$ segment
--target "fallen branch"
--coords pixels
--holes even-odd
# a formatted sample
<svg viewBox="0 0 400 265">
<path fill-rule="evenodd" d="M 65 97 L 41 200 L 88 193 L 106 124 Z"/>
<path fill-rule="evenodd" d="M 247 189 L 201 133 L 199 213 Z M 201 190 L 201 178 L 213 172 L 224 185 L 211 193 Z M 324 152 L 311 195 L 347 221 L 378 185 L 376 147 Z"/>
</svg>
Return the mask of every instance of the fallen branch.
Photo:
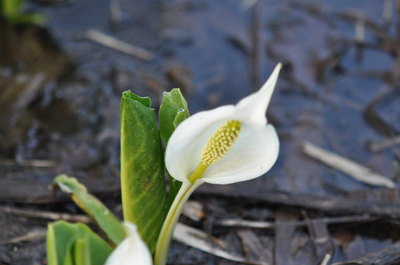
<svg viewBox="0 0 400 265">
<path fill-rule="evenodd" d="M 333 254 L 334 250 L 334 247 L 329 233 L 328 228 L 326 223 L 319 219 L 312 219 L 308 218 L 304 213 L 307 224 L 310 237 L 312 240 L 315 254 L 318 259 L 319 260 L 323 260 L 326 256 L 327 252 L 329 254 Z"/>
<path fill-rule="evenodd" d="M 142 48 L 133 45 L 115 38 L 95 30 L 89 30 L 86 34 L 86 38 L 90 40 L 94 41 L 107 47 L 120 51 L 138 58 L 144 60 L 149 61 L 153 59 L 154 55 L 150 52 Z"/>
<path fill-rule="evenodd" d="M 38 218 L 52 220 L 64 220 L 72 222 L 75 222 L 90 223 L 91 221 L 90 217 L 83 215 L 78 215 L 63 213 L 58 213 L 43 211 L 37 211 L 20 209 L 3 206 L 0 206 L 0 212 L 12 215 L 21 216 L 28 218 Z"/>
<path fill-rule="evenodd" d="M 55 166 L 55 165 L 54 161 L 48 160 L 28 160 L 18 161 L 10 159 L 2 159 L 4 160 L 0 160 L 0 164 L 6 166 L 13 166 L 32 167 L 36 167 L 51 168 Z"/>
<path fill-rule="evenodd" d="M 260 240 L 260 239 L 254 232 L 249 229 L 243 229 L 235 231 L 238 237 L 239 237 L 242 243 L 242 247 L 245 253 L 247 258 L 254 260 L 258 260 L 263 261 L 267 263 L 273 263 L 273 254 L 271 250 L 271 249 L 264 247 Z"/>
<path fill-rule="evenodd" d="M 359 164 L 353 161 L 329 151 L 323 149 L 319 147 L 308 142 L 305 142 L 302 147 L 304 153 L 313 158 L 335 169 L 339 170 L 360 181 L 367 184 L 375 186 L 383 186 L 392 189 L 396 188 L 396 184 L 391 180 L 375 172 L 370 169 Z"/>
<path fill-rule="evenodd" d="M 46 229 L 40 229 L 38 230 L 33 230 L 24 235 L 20 236 L 7 240 L 0 241 L 0 245 L 11 244 L 27 241 L 40 240 L 45 238 L 47 233 Z"/>
</svg>

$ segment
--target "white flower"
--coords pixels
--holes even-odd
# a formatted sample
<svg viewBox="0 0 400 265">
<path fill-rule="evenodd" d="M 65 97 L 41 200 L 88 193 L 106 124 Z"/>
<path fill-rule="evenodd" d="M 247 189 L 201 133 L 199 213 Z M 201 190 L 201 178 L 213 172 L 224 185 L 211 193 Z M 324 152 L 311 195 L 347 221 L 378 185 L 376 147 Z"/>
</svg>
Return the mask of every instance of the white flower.
<svg viewBox="0 0 400 265">
<path fill-rule="evenodd" d="M 125 222 L 124 225 L 127 233 L 127 237 L 123 240 L 111 254 L 106 261 L 105 265 L 152 265 L 152 260 L 150 252 L 148 248 L 141 238 L 138 232 L 135 224 L 129 222 Z"/>
<path fill-rule="evenodd" d="M 282 64 L 278 64 L 268 80 L 259 91 L 244 98 L 235 105 L 223 106 L 212 110 L 200 112 L 183 121 L 176 129 L 169 140 L 165 157 L 166 166 L 170 174 L 176 179 L 189 185 L 195 182 L 219 184 L 228 184 L 253 179 L 267 172 L 273 165 L 278 157 L 279 147 L 279 141 L 274 127 L 268 123 L 265 116 Z"/>
</svg>

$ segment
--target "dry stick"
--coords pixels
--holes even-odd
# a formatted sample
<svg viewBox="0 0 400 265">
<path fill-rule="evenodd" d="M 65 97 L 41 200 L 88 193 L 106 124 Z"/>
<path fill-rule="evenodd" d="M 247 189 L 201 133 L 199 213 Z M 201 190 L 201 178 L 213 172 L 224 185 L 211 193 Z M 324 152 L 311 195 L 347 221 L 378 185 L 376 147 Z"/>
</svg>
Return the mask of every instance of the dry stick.
<svg viewBox="0 0 400 265">
<path fill-rule="evenodd" d="M 271 250 L 267 248 L 264 247 L 255 233 L 249 229 L 241 229 L 236 232 L 242 243 L 244 252 L 246 253 L 246 256 L 250 259 L 255 260 L 259 260 L 264 261 L 268 263 L 273 263 L 273 255 Z"/>
<path fill-rule="evenodd" d="M 55 162 L 50 160 L 28 160 L 18 161 L 10 159 L 2 159 L 4 160 L 0 160 L 0 164 L 6 166 L 14 166 L 33 167 L 37 167 L 50 168 L 55 166 Z"/>
<path fill-rule="evenodd" d="M 304 213 L 305 220 L 307 224 L 308 230 L 313 243 L 314 251 L 314 252 L 318 259 L 321 259 L 326 256 L 326 253 L 333 254 L 334 248 L 330 236 L 327 225 L 326 223 L 319 219 L 312 219 L 308 218 L 306 214 Z"/>
<path fill-rule="evenodd" d="M 332 152 L 319 148 L 319 147 L 307 142 L 305 142 L 302 147 L 303 147 L 303 152 L 313 158 L 318 160 L 323 163 L 333 168 L 341 171 L 364 183 L 375 186 L 382 186 L 393 189 L 397 186 L 395 183 L 389 179 L 377 173 L 372 171 L 372 170 L 346 158 L 340 156 Z"/>
<path fill-rule="evenodd" d="M 387 148 L 400 144 L 400 135 L 378 142 L 371 142 L 368 146 L 371 151 L 375 152 L 379 152 Z"/>
<path fill-rule="evenodd" d="M 229 227 L 245 227 L 249 228 L 268 229 L 275 229 L 275 223 L 273 222 L 253 221 L 238 219 L 224 219 L 215 222 L 215 225 Z M 304 225 L 303 222 L 302 225 Z"/>
<path fill-rule="evenodd" d="M 368 123 L 377 131 L 382 134 L 389 136 L 392 136 L 396 130 L 392 125 L 388 124 L 379 116 L 375 110 L 376 106 L 382 102 L 386 99 L 392 96 L 391 94 L 393 93 L 394 87 L 393 85 L 389 85 L 385 90 L 370 101 L 366 106 L 363 111 L 363 115 Z M 399 75 L 400 71 L 400 67 L 398 67 L 399 63 L 393 63 L 392 76 L 395 81 Z M 395 57 L 395 61 L 399 61 L 399 57 Z"/>
<path fill-rule="evenodd" d="M 86 34 L 87 39 L 94 41 L 108 47 L 128 54 L 143 60 L 149 61 L 153 59 L 154 55 L 150 52 L 142 48 L 133 45 L 115 38 L 100 32 L 96 30 L 89 30 Z"/>
<path fill-rule="evenodd" d="M 26 210 L 9 207 L 4 206 L 0 206 L 0 212 L 13 215 L 26 217 L 29 218 L 39 218 L 53 220 L 60 220 L 60 219 L 68 221 L 75 222 L 90 223 L 91 221 L 90 217 L 83 215 L 76 215 L 64 213 L 57 213 L 44 211 L 40 211 Z"/>
<path fill-rule="evenodd" d="M 356 42 L 360 44 L 365 42 L 365 20 L 364 16 L 360 15 L 355 22 L 355 37 L 354 37 Z"/>
<path fill-rule="evenodd" d="M 293 256 L 289 254 L 291 254 L 291 249 L 287 246 L 290 246 L 295 235 L 296 227 L 292 225 L 285 221 L 286 217 L 278 212 L 276 214 L 276 225 L 274 251 L 275 265 L 293 265 Z"/>
<path fill-rule="evenodd" d="M 10 244 L 14 243 L 18 243 L 24 241 L 31 241 L 35 240 L 44 239 L 46 236 L 47 230 L 45 229 L 37 229 L 39 230 L 34 230 L 29 232 L 24 235 L 20 236 L 7 240 L 0 241 L 0 245 Z"/>
<path fill-rule="evenodd" d="M 186 203 L 183 207 L 182 215 L 183 215 L 194 221 L 198 222 L 205 217 L 205 214 L 203 209 L 203 205 L 196 201 L 190 200 L 186 202 Z"/>
<path fill-rule="evenodd" d="M 176 226 L 173 236 L 173 238 L 177 241 L 187 245 L 198 249 L 210 254 L 233 261 L 240 262 L 248 264 L 261 265 L 269 265 L 268 263 L 261 261 L 252 261 L 248 260 L 243 257 L 231 254 L 225 251 L 221 245 L 225 245 L 227 243 L 214 238 L 213 241 L 215 244 L 210 243 L 210 236 L 203 232 L 199 230 L 185 225 L 179 222 Z"/>
<path fill-rule="evenodd" d="M 326 254 L 323 260 L 320 265 L 328 265 L 331 258 L 331 255 L 330 254 Z"/>
<path fill-rule="evenodd" d="M 112 23 L 115 24 L 119 24 L 122 20 L 122 14 L 121 5 L 119 1 L 120 0 L 111 0 L 110 3 L 110 18 Z"/>
<path fill-rule="evenodd" d="M 223 220 L 215 221 L 215 225 L 223 226 L 228 227 L 242 227 L 262 229 L 269 229 L 273 230 L 277 227 L 275 222 L 249 221 L 249 220 L 232 219 L 225 219 Z M 324 223 L 328 225 L 333 224 L 356 223 L 375 221 L 379 219 L 376 217 L 365 215 L 360 216 L 352 216 L 334 217 L 318 218 L 317 220 Z M 289 221 L 285 222 L 281 221 L 281 224 L 292 225 L 298 227 L 303 227 L 307 225 L 307 221 Z"/>
</svg>

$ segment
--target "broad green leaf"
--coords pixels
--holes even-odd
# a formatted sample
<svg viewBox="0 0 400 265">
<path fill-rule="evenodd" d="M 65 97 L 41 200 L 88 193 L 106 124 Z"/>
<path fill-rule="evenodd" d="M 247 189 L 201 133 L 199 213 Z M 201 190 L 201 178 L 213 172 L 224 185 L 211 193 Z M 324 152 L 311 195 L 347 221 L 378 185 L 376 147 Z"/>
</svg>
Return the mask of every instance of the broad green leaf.
<svg viewBox="0 0 400 265">
<path fill-rule="evenodd" d="M 160 134 L 166 145 L 170 137 L 175 129 L 184 119 L 188 118 L 190 114 L 188 110 L 186 101 L 181 93 L 179 88 L 175 88 L 169 92 L 163 92 L 163 98 L 162 103 L 160 107 L 159 113 L 160 125 Z"/>
<path fill-rule="evenodd" d="M 169 139 L 176 127 L 184 120 L 190 116 L 187 105 L 186 101 L 181 93 L 179 88 L 175 88 L 169 92 L 163 92 L 163 98 L 162 103 L 160 107 L 159 113 L 160 125 L 160 134 L 164 141 L 167 146 L 167 144 Z M 181 182 L 174 179 L 173 177 L 169 176 L 170 189 L 168 195 L 167 208 L 169 209 L 172 203 L 182 184 Z"/>
<path fill-rule="evenodd" d="M 49 224 L 47 234 L 47 265 L 87 265 L 84 263 L 74 263 L 78 260 L 88 260 L 90 265 L 104 265 L 105 262 L 112 250 L 110 246 L 87 226 L 81 223 L 72 224 L 64 221 L 59 221 Z M 85 247 L 83 249 L 76 251 L 76 247 Z M 86 257 L 82 257 L 82 255 L 86 255 Z"/>
<path fill-rule="evenodd" d="M 76 178 L 70 177 L 64 174 L 57 176 L 53 181 L 65 192 L 71 194 L 71 197 L 78 206 L 83 210 L 97 223 L 100 228 L 111 241 L 112 243 L 116 245 L 124 239 L 126 235 L 124 228 L 122 224 L 114 214 L 100 201 L 95 197 L 87 192 L 86 187 L 79 183 Z"/>
<path fill-rule="evenodd" d="M 154 110 L 150 106 L 151 103 L 149 98 L 142 98 L 137 96 L 129 91 L 123 93 L 121 104 L 121 190 L 124 218 L 126 220 L 135 223 L 142 238 L 152 253 L 154 250 L 162 224 L 166 214 L 165 200 L 166 198 L 166 189 L 164 177 L 164 172 L 163 151 L 155 116 Z"/>
</svg>

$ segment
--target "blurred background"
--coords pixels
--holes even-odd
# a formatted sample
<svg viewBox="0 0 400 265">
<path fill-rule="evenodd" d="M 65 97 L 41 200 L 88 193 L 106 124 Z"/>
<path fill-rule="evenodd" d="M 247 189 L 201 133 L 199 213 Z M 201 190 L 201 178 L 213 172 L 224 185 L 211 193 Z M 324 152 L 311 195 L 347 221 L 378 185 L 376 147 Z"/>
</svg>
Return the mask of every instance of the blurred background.
<svg viewBox="0 0 400 265">
<path fill-rule="evenodd" d="M 268 110 L 268 119 L 277 129 L 281 142 L 281 151 L 277 163 L 267 175 L 252 181 L 226 186 L 205 186 L 194 195 L 207 216 L 200 222 L 187 219 L 191 224 L 230 242 L 232 251 L 244 256 L 249 255 L 243 248 L 247 242 L 237 230 L 218 227 L 210 231 L 214 220 L 224 217 L 251 219 L 258 221 L 300 220 L 330 215 L 347 214 L 359 216 L 366 214 L 380 220 L 329 227 L 329 246 L 322 254 L 330 253 L 334 262 L 348 260 L 388 246 L 398 240 L 399 226 L 391 220 L 400 216 L 367 212 L 369 202 L 389 207 L 396 207 L 400 154 L 400 98 L 399 87 L 400 65 L 400 3 L 394 0 L 325 0 L 321 1 L 293 0 L 289 1 L 255 0 L 167 0 L 163 1 L 127 0 L 38 0 L 22 2 L 11 11 L 3 4 L 0 22 L 0 207 L 0 264 L 45 264 L 45 242 L 43 234 L 48 219 L 18 214 L 18 210 L 80 213 L 65 197 L 53 195 L 49 187 L 56 173 L 65 173 L 75 176 L 88 186 L 89 190 L 104 199 L 116 212 L 120 211 L 119 198 L 119 109 L 121 93 L 128 89 L 141 96 L 151 96 L 153 108 L 158 110 L 163 92 L 179 86 L 187 100 L 191 114 L 225 104 L 233 104 L 261 86 L 278 62 L 282 62 L 284 66 Z M 278 231 L 261 232 L 258 239 L 261 245 L 272 253 L 262 258 L 272 264 L 318 264 L 323 257 L 306 228 L 302 227 L 286 237 L 291 247 L 285 255 L 276 237 Z M 330 166 L 320 162 L 322 154 L 311 155 L 304 146 L 305 141 L 358 163 L 384 177 L 386 182 L 361 181 L 342 169 L 335 168 L 336 160 Z M 171 264 L 235 264 L 174 242 L 170 259 Z M 330 212 L 320 205 L 301 203 L 307 200 L 317 203 L 319 199 L 329 201 L 340 198 L 356 204 L 338 203 L 336 208 Z M 20 239 L 34 231 L 36 236 Z"/>
</svg>

